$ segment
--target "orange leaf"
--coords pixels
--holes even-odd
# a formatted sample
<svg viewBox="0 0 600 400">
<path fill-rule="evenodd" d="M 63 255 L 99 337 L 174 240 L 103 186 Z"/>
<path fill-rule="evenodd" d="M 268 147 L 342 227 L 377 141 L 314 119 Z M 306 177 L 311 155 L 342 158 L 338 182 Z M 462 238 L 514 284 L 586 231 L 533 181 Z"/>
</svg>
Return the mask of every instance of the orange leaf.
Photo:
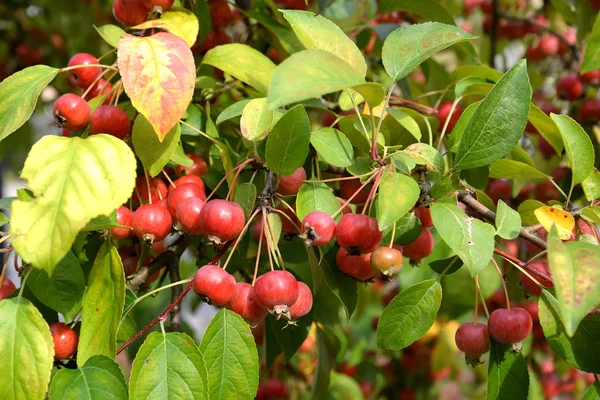
<svg viewBox="0 0 600 400">
<path fill-rule="evenodd" d="M 545 229 L 549 232 L 552 226 L 555 226 L 561 240 L 567 240 L 571 238 L 573 234 L 573 230 L 575 226 L 575 221 L 573 216 L 569 213 L 560 209 L 549 206 L 544 206 L 535 210 L 534 212 L 538 220 Z"/>
<path fill-rule="evenodd" d="M 179 37 L 167 32 L 161 32 L 145 38 L 127 34 L 122 36 L 118 46 L 117 61 L 124 88 L 133 105 L 140 113 L 146 117 L 156 132 L 161 142 L 169 131 L 180 119 L 184 114 L 192 99 L 195 83 L 195 66 L 192 53 L 186 42 Z"/>
</svg>

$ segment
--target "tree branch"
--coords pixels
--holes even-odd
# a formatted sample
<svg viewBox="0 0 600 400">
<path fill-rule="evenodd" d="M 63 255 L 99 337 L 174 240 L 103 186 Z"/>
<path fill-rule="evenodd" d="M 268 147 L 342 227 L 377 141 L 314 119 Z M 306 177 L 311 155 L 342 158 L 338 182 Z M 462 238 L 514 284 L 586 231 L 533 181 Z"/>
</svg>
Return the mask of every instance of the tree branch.
<svg viewBox="0 0 600 400">
<path fill-rule="evenodd" d="M 494 60 L 497 53 L 498 30 L 499 20 L 500 20 L 499 15 L 500 15 L 498 9 L 499 4 L 498 0 L 492 0 L 492 21 L 490 35 L 490 49 L 489 64 L 491 68 L 495 68 Z"/>
<path fill-rule="evenodd" d="M 170 315 L 171 321 L 171 331 L 180 332 L 181 330 L 181 306 L 180 302 L 176 302 L 177 298 L 180 296 L 183 291 L 183 285 L 178 285 L 171 288 L 172 295 L 171 296 L 171 301 L 176 304 L 173 308 Z M 172 258 L 170 264 L 167 266 L 171 282 L 174 283 L 180 281 L 181 279 L 179 268 L 179 258 Z"/>
</svg>

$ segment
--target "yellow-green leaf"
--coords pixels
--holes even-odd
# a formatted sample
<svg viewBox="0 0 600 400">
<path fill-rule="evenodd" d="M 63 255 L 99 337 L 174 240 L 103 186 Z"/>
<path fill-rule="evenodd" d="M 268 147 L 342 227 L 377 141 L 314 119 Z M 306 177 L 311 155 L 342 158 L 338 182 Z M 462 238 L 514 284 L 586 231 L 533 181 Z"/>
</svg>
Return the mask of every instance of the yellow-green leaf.
<svg viewBox="0 0 600 400">
<path fill-rule="evenodd" d="M 71 138 L 52 136 L 45 136 L 32 147 L 24 166 L 21 176 L 33 192 L 34 198 L 28 201 L 16 200 L 12 203 L 11 214 L 11 237 L 13 246 L 25 262 L 31 263 L 34 267 L 44 269 L 51 274 L 54 267 L 68 252 L 78 233 L 94 217 L 108 214 L 121 205 L 129 198 L 134 187 L 136 172 L 136 161 L 131 149 L 121 140 L 107 134 L 99 134 L 83 139 L 76 137 Z"/>
<path fill-rule="evenodd" d="M 551 114 L 551 117 L 558 127 L 564 143 L 566 152 L 570 162 L 572 171 L 572 187 L 582 182 L 592 173 L 594 166 L 594 148 L 588 135 L 579 124 L 570 117 L 566 115 Z"/>
<path fill-rule="evenodd" d="M 150 20 L 136 26 L 132 29 L 140 29 L 158 28 L 163 29 L 185 40 L 186 43 L 191 47 L 193 46 L 197 38 L 199 30 L 199 23 L 197 17 L 189 10 L 182 8 L 173 8 L 163 13 L 159 19 Z"/>
<path fill-rule="evenodd" d="M 167 134 L 161 142 L 152 126 L 146 118 L 142 115 L 138 115 L 134 123 L 132 131 L 132 141 L 136 154 L 151 176 L 155 176 L 159 174 L 171 158 L 176 149 L 179 142 L 181 129 L 180 124 L 176 124 Z"/>
<path fill-rule="evenodd" d="M 107 24 L 99 27 L 94 26 L 94 27 L 101 37 L 109 44 L 113 47 L 117 48 L 119 44 L 120 37 L 126 33 L 124 30 L 117 26 L 111 24 Z"/>
<path fill-rule="evenodd" d="M 251 141 L 261 141 L 267 137 L 273 124 L 274 112 L 273 110 L 267 107 L 267 99 L 263 97 L 259 98 L 253 99 L 245 105 L 241 116 L 240 127 L 242 135 L 247 139 Z"/>
</svg>

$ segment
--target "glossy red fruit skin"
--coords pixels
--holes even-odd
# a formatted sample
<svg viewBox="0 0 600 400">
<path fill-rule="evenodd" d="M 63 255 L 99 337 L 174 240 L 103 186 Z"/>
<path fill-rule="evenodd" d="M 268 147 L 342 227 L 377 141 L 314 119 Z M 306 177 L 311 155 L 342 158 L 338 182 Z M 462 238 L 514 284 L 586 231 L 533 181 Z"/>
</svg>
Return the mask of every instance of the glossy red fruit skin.
<svg viewBox="0 0 600 400">
<path fill-rule="evenodd" d="M 63 323 L 57 323 L 50 324 L 50 330 L 54 345 L 55 359 L 60 360 L 69 358 L 74 355 L 77 350 L 79 337 L 77 333 Z"/>
<path fill-rule="evenodd" d="M 544 277 L 551 277 L 547 262 L 543 260 L 535 260 L 529 264 L 529 268 L 539 273 L 538 274 L 530 273 L 540 284 L 547 288 L 553 288 L 553 281 Z M 528 292 L 535 296 L 540 296 L 543 289 L 539 286 L 532 280 L 524 274 L 521 273 L 521 280 L 524 286 Z"/>
<path fill-rule="evenodd" d="M 600 99 L 591 98 L 589 99 L 584 99 L 581 103 L 579 111 L 579 117 L 582 123 L 597 123 L 600 119 Z"/>
<path fill-rule="evenodd" d="M 216 27 L 223 28 L 227 26 L 231 22 L 232 18 L 232 13 L 227 1 L 223 0 L 213 0 L 208 3 L 210 8 L 210 15 L 212 24 Z"/>
<path fill-rule="evenodd" d="M 330 243 L 333 239 L 335 235 L 336 226 L 334 221 L 330 215 L 321 211 L 313 211 L 304 218 L 302 222 L 302 226 L 305 243 L 308 246 L 312 245 L 317 246 L 321 246 Z"/>
<path fill-rule="evenodd" d="M 256 324 L 267 316 L 268 312 L 266 309 L 259 305 L 256 299 L 255 291 L 253 286 L 244 282 L 240 282 L 236 284 L 233 297 L 228 303 L 226 307 L 239 315 L 251 324 Z"/>
<path fill-rule="evenodd" d="M 16 288 L 14 284 L 9 278 L 5 277 L 4 278 L 1 285 L 0 286 L 0 300 L 2 300 L 8 297 Z"/>
<path fill-rule="evenodd" d="M 61 127 L 61 136 L 66 137 L 71 137 L 72 135 L 72 131 L 63 127 L 62 129 Z"/>
<path fill-rule="evenodd" d="M 142 3 L 146 9 L 150 11 L 155 10 L 156 10 L 162 13 L 163 12 L 168 10 L 173 6 L 174 2 L 174 0 L 142 0 Z"/>
<path fill-rule="evenodd" d="M 133 231 L 140 239 L 153 241 L 158 241 L 162 240 L 170 233 L 172 225 L 172 219 L 170 214 L 167 209 L 157 204 L 147 204 L 139 207 L 133 214 L 132 221 Z"/>
<path fill-rule="evenodd" d="M 312 308 L 313 302 L 313 297 L 309 287 L 303 282 L 298 281 L 298 288 L 299 292 L 297 300 L 294 303 L 289 309 L 290 313 L 290 320 L 294 321 L 300 318 L 309 313 Z"/>
<path fill-rule="evenodd" d="M 388 278 L 400 271 L 403 265 L 403 257 L 402 252 L 394 248 L 384 247 L 380 247 L 371 253 L 370 263 L 373 270 L 381 273 L 383 277 L 387 277 Z"/>
<path fill-rule="evenodd" d="M 175 218 L 178 224 L 177 228 L 192 234 L 202 234 L 201 226 L 199 222 L 199 218 L 201 211 L 205 204 L 204 200 L 197 197 L 191 197 L 182 202 L 177 206 Z"/>
<path fill-rule="evenodd" d="M 106 95 L 107 96 L 103 102 L 104 105 L 108 105 L 112 97 L 107 95 L 112 91 L 112 84 L 104 79 L 100 79 L 92 88 L 89 92 L 85 97 L 86 101 L 102 95 Z"/>
<path fill-rule="evenodd" d="M 339 269 L 346 274 L 360 281 L 367 281 L 373 278 L 375 274 L 371 266 L 371 253 L 356 255 L 352 255 L 344 248 L 339 248 L 336 254 L 336 264 Z"/>
<path fill-rule="evenodd" d="M 408 258 L 417 263 L 422 259 L 429 256 L 432 252 L 434 247 L 434 240 L 433 236 L 429 230 L 423 227 L 420 236 L 413 242 L 403 247 L 403 255 Z"/>
<path fill-rule="evenodd" d="M 429 207 L 425 207 L 423 206 L 418 208 L 417 209 L 418 212 L 417 217 L 420 219 L 422 227 L 428 228 L 433 226 L 433 224 Z"/>
<path fill-rule="evenodd" d="M 111 135 L 120 139 L 122 139 L 129 133 L 131 126 L 128 116 L 122 109 L 116 106 L 108 105 L 102 105 L 96 109 L 92 115 L 90 123 L 90 130 L 89 134 L 91 135 L 103 133 Z"/>
<path fill-rule="evenodd" d="M 127 206 L 121 205 L 116 211 L 117 223 L 121 225 L 128 226 L 132 226 L 132 221 L 133 213 Z M 133 234 L 132 230 L 128 228 L 124 228 L 114 227 L 116 228 L 111 228 L 110 232 L 113 239 L 125 239 L 129 237 Z"/>
<path fill-rule="evenodd" d="M 172 182 L 176 186 L 170 185 L 169 184 L 168 191 L 170 192 L 174 190 L 175 188 L 184 184 L 194 184 L 201 187 L 204 192 L 205 188 L 205 185 L 203 181 L 199 176 L 193 175 L 185 175 Z"/>
<path fill-rule="evenodd" d="M 123 24 L 132 26 L 141 24 L 148 19 L 148 11 L 141 0 L 114 0 L 112 8 L 113 15 L 115 19 Z"/>
<path fill-rule="evenodd" d="M 256 302 L 264 308 L 276 315 L 284 315 L 289 313 L 289 308 L 295 303 L 299 296 L 299 291 L 298 282 L 292 274 L 286 271 L 278 270 L 273 270 L 259 276 L 255 283 Z"/>
<path fill-rule="evenodd" d="M 71 130 L 79 130 L 84 128 L 90 121 L 90 108 L 86 101 L 81 97 L 71 93 L 68 93 L 61 96 L 55 101 L 53 109 L 53 114 L 56 122 L 59 127 Z"/>
<path fill-rule="evenodd" d="M 290 175 L 286 176 L 281 176 L 279 183 L 277 187 L 277 191 L 281 194 L 286 195 L 296 195 L 300 188 L 303 183 L 303 181 L 307 179 L 306 171 L 301 167 L 300 167 Z"/>
<path fill-rule="evenodd" d="M 84 89 L 88 88 L 100 75 L 102 71 L 100 67 L 84 67 L 74 69 L 67 72 L 69 80 L 74 86 Z M 71 57 L 68 63 L 68 67 L 83 65 L 95 65 L 99 64 L 98 59 L 92 55 L 87 53 L 78 53 Z"/>
<path fill-rule="evenodd" d="M 496 179 L 490 181 L 487 186 L 486 192 L 495 204 L 497 204 L 499 200 L 503 200 L 504 202 L 509 203 L 512 197 L 512 188 L 510 182 L 506 180 L 502 179 Z"/>
<path fill-rule="evenodd" d="M 150 202 L 150 198 L 153 204 L 158 202 L 162 199 L 166 200 L 168 191 L 165 183 L 161 179 L 157 177 L 149 179 L 149 185 L 144 176 L 136 178 L 136 188 L 133 193 L 133 198 L 137 203 L 141 203 L 140 198 L 141 196 L 141 200 L 146 203 Z M 150 196 L 149 195 L 148 186 L 150 186 Z"/>
<path fill-rule="evenodd" d="M 290 206 L 294 211 L 294 212 L 284 205 L 280 204 L 275 208 L 286 215 L 289 219 L 284 216 L 281 216 L 282 227 L 282 231 L 287 233 L 296 234 L 300 234 L 300 233 L 297 227 L 301 225 L 300 221 L 295 213 L 296 207 L 295 203 Z"/>
<path fill-rule="evenodd" d="M 348 199 L 356 193 L 362 185 L 359 179 L 355 179 L 349 180 L 344 180 L 340 181 L 340 192 L 342 196 L 346 199 Z M 371 189 L 370 185 L 368 185 L 360 191 L 349 203 L 356 204 L 364 204 L 367 200 Z"/>
<path fill-rule="evenodd" d="M 558 38 L 552 35 L 547 34 L 541 37 L 540 37 L 538 46 L 541 54 L 546 57 L 554 55 L 558 53 L 560 46 L 560 42 Z"/>
<path fill-rule="evenodd" d="M 236 282 L 234 276 L 217 266 L 208 264 L 200 268 L 195 275 L 193 281 L 193 288 L 196 293 L 201 296 L 204 301 L 216 306 L 222 306 L 229 302 L 233 297 L 236 289 Z"/>
<path fill-rule="evenodd" d="M 178 176 L 189 175 L 194 175 L 200 177 L 206 173 L 208 169 L 208 165 L 203 157 L 193 154 L 187 154 L 185 155 L 193 161 L 193 165 L 190 167 L 180 166 L 182 165 L 176 167 L 176 172 Z"/>
<path fill-rule="evenodd" d="M 514 307 L 510 309 L 498 309 L 492 312 L 488 321 L 488 329 L 491 337 L 498 342 L 506 344 L 512 344 L 520 342 L 526 338 L 532 330 L 533 324 L 532 317 L 525 309 L 518 307 Z"/>
<path fill-rule="evenodd" d="M 278 379 L 273 378 L 269 378 L 263 382 L 258 385 L 258 389 L 254 400 L 266 400 L 279 398 L 284 399 L 289 397 L 289 390 L 284 382 Z"/>
<path fill-rule="evenodd" d="M 600 69 L 595 69 L 597 70 L 593 70 L 581 75 L 580 78 L 584 83 L 597 86 L 600 85 Z M 600 5 L 600 0 L 599 3 Z"/>
<path fill-rule="evenodd" d="M 245 218 L 243 210 L 239 204 L 219 199 L 207 201 L 201 212 L 199 219 L 202 232 L 212 241 L 218 244 L 226 242 L 235 238 L 242 232 L 245 222 Z"/>
<path fill-rule="evenodd" d="M 560 99 L 572 101 L 579 99 L 584 93 L 584 87 L 583 83 L 576 74 L 571 73 L 561 77 L 557 82 L 556 87 L 557 94 Z"/>
<path fill-rule="evenodd" d="M 167 200 L 167 208 L 172 217 L 172 218 L 176 218 L 176 214 L 178 206 L 188 198 L 195 197 L 205 201 L 206 197 L 203 189 L 199 186 L 194 184 L 189 183 L 178 186 L 174 189 L 168 193 Z"/>
<path fill-rule="evenodd" d="M 349 249 L 350 253 L 356 254 L 360 253 L 364 254 L 373 252 L 379 245 L 382 238 L 382 234 L 379 230 L 377 220 L 369 216 L 358 214 L 346 214 L 340 219 L 336 228 L 336 236 L 339 246 Z"/>
<path fill-rule="evenodd" d="M 441 104 L 438 111 L 439 112 L 435 115 L 439 122 L 439 131 L 441 132 L 450 114 L 452 107 L 453 101 L 447 101 L 442 103 Z M 446 134 L 450 134 L 454 128 L 460 117 L 464 111 L 463 107 L 457 104 L 451 117 L 447 127 Z"/>
<path fill-rule="evenodd" d="M 474 357 L 478 357 L 483 354 L 487 353 L 490 349 L 490 344 L 487 325 L 475 322 L 470 322 L 460 325 L 455 335 L 455 340 L 457 347 L 468 355 Z"/>
</svg>

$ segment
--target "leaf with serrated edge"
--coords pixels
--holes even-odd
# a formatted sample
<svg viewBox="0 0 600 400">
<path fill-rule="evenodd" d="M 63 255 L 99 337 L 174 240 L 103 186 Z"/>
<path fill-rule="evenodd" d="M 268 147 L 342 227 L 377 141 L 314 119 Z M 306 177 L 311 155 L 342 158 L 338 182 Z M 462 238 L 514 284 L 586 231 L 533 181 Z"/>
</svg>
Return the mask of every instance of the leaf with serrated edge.
<svg viewBox="0 0 600 400">
<path fill-rule="evenodd" d="M 179 142 L 181 131 L 179 122 L 160 140 L 152 125 L 145 116 L 140 114 L 136 119 L 133 125 L 132 132 L 132 141 L 135 152 L 144 166 L 152 177 L 154 177 L 160 174 L 171 158 L 177 147 Z"/>
<path fill-rule="evenodd" d="M 340 204 L 329 186 L 321 182 L 311 183 L 305 181 L 300 188 L 297 195 L 296 204 L 297 216 L 301 222 L 310 212 L 317 211 L 321 211 L 331 215 L 340 207 Z M 336 219 L 342 218 L 339 215 Z"/>
<path fill-rule="evenodd" d="M 505 239 L 514 239 L 518 237 L 520 233 L 521 223 L 521 218 L 518 212 L 509 207 L 504 201 L 500 200 L 499 199 L 497 209 L 497 216 L 495 221 L 496 227 L 496 234 Z"/>
<path fill-rule="evenodd" d="M 161 141 L 185 113 L 192 99 L 195 84 L 196 74 L 194 60 L 191 50 L 185 41 L 179 37 L 167 32 L 160 32 L 151 36 L 141 37 L 128 34 L 122 35 L 117 52 L 117 61 L 124 88 L 134 107 L 149 120 Z"/>
<path fill-rule="evenodd" d="M 206 330 L 200 345 L 200 350 L 203 356 L 208 374 L 208 391 L 210 400 L 228 400 L 234 398 L 252 399 L 255 395 L 258 387 L 259 370 L 258 355 L 253 336 L 246 322 L 237 314 L 227 309 L 223 309 L 216 314 Z"/>
<path fill-rule="evenodd" d="M 274 111 L 268 108 L 266 98 L 256 98 L 247 103 L 244 108 L 241 116 L 240 125 L 240 129 L 243 136 L 248 140 L 257 142 L 265 139 L 268 135 L 273 123 Z"/>
<path fill-rule="evenodd" d="M 38 98 L 43 89 L 52 81 L 59 71 L 58 69 L 43 65 L 36 65 L 15 73 L 0 82 L 0 141 L 2 140 L 22 126 L 31 116 L 36 106 Z"/>
<path fill-rule="evenodd" d="M 48 325 L 36 307 L 26 299 L 19 297 L 0 301 L 0 357 L 2 361 L 2 373 L 0 373 L 0 399 L 43 399 L 46 393 L 51 374 L 54 352 L 53 342 Z"/>
<path fill-rule="evenodd" d="M 417 182 L 411 177 L 398 173 L 393 170 L 388 168 L 383 172 L 379 186 L 379 191 L 377 213 L 377 218 L 380 230 L 383 231 L 392 227 L 394 223 L 407 214 L 410 209 L 414 206 L 420 195 L 420 188 Z"/>
<path fill-rule="evenodd" d="M 98 252 L 88 279 L 88 288 L 84 298 L 82 312 L 80 338 L 77 356 L 78 366 L 84 365 L 88 359 L 95 355 L 104 355 L 112 359 L 116 357 L 116 337 L 124 306 L 125 298 L 125 279 L 122 261 L 120 255 L 110 241 L 106 241 Z"/>
<path fill-rule="evenodd" d="M 407 347 L 426 333 L 433 324 L 442 300 L 442 289 L 440 283 L 435 280 L 425 280 L 402 291 L 390 302 L 381 315 L 377 329 L 377 344 L 379 348 L 390 350 L 400 350 Z"/>
<path fill-rule="evenodd" d="M 367 66 L 363 55 L 356 45 L 336 24 L 324 17 L 308 11 L 294 10 L 281 10 L 281 12 L 292 28 L 300 41 L 307 50 L 324 50 L 329 52 L 343 60 L 354 69 L 364 76 L 367 71 Z"/>
<path fill-rule="evenodd" d="M 198 18 L 189 10 L 182 8 L 172 8 L 162 13 L 160 18 L 147 21 L 132 28 L 133 29 L 141 30 L 154 28 L 163 29 L 185 40 L 185 41 L 191 48 L 197 40 L 199 29 L 199 25 Z"/>
<path fill-rule="evenodd" d="M 491 346 L 488 375 L 487 394 L 487 399 L 492 400 L 517 399 L 527 398 L 529 387 L 529 374 L 527 368 L 527 364 L 521 352 L 514 352 L 511 347 L 501 344 L 490 338 Z"/>
<path fill-rule="evenodd" d="M 105 356 L 94 356 L 88 360 L 82 368 L 74 370 L 65 368 L 58 370 L 53 377 L 49 393 L 49 400 L 71 399 L 86 400 L 103 400 L 107 399 L 126 400 L 128 397 L 127 385 L 122 371 L 120 367 L 116 362 Z"/>
<path fill-rule="evenodd" d="M 278 176 L 284 176 L 291 175 L 295 170 L 303 165 L 309 150 L 310 134 L 310 122 L 307 114 L 303 106 L 299 105 L 290 110 L 276 123 L 267 139 L 265 155 L 268 167 Z"/>
<path fill-rule="evenodd" d="M 32 201 L 14 200 L 11 209 L 11 226 L 10 230 L 12 245 L 25 262 L 51 273 L 53 268 L 68 252 L 78 233 L 94 217 L 110 213 L 124 203 L 130 196 L 135 184 L 136 168 L 135 158 L 130 148 L 121 140 L 107 134 L 97 134 L 84 139 L 76 137 L 71 138 L 52 136 L 44 136 L 31 148 L 20 177 L 25 180 L 36 196 Z"/>
</svg>

